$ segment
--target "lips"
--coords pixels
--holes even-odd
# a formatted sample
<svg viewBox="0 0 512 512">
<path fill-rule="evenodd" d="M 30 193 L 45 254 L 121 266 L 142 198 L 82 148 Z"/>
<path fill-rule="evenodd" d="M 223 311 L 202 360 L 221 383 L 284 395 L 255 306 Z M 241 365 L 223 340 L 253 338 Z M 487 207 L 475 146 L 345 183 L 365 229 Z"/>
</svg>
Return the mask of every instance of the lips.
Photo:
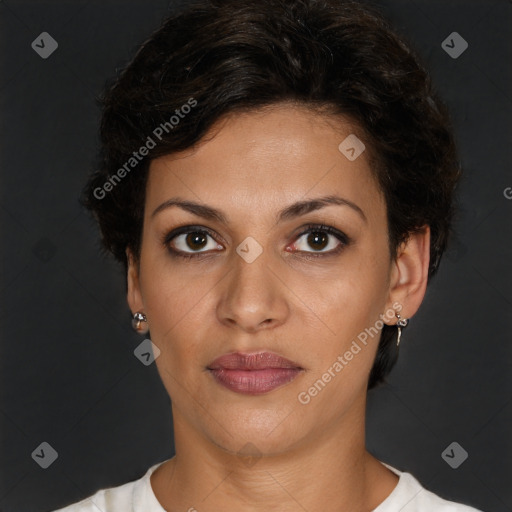
<svg viewBox="0 0 512 512">
<path fill-rule="evenodd" d="M 263 352 L 246 354 L 237 352 L 237 353 L 226 354 L 214 360 L 207 368 L 218 383 L 231 390 L 238 393 L 255 395 L 269 392 L 295 379 L 303 370 L 299 365 L 272 352 Z"/>
</svg>

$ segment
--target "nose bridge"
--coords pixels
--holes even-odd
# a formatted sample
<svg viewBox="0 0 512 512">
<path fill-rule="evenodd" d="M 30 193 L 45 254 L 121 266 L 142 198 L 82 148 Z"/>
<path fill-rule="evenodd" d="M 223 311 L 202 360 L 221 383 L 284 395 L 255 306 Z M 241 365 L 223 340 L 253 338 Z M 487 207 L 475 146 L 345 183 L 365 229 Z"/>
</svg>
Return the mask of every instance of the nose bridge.
<svg viewBox="0 0 512 512">
<path fill-rule="evenodd" d="M 247 330 L 254 330 L 263 324 L 278 323 L 283 321 L 287 311 L 286 298 L 283 294 L 283 290 L 272 269 L 272 252 L 264 247 L 253 239 L 245 239 L 232 254 L 231 270 L 227 277 L 227 285 L 220 303 L 218 312 L 220 321 L 234 323 Z"/>
<path fill-rule="evenodd" d="M 267 296 L 272 294 L 272 284 L 269 278 L 272 274 L 269 263 L 270 251 L 259 244 L 252 239 L 246 240 L 237 247 L 232 263 L 233 267 L 230 283 L 230 295 L 248 302 L 259 302 L 267 300 Z"/>
</svg>

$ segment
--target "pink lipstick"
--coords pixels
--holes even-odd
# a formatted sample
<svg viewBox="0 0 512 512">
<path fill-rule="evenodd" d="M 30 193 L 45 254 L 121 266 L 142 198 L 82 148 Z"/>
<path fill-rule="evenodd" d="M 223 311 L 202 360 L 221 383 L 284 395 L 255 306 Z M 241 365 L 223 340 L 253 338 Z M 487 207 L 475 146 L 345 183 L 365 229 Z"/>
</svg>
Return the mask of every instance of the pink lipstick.
<svg viewBox="0 0 512 512">
<path fill-rule="evenodd" d="M 224 355 L 214 360 L 207 368 L 218 383 L 235 392 L 253 395 L 267 393 L 293 380 L 303 369 L 295 363 L 272 352 L 251 353 L 247 354 L 237 352 Z"/>
</svg>

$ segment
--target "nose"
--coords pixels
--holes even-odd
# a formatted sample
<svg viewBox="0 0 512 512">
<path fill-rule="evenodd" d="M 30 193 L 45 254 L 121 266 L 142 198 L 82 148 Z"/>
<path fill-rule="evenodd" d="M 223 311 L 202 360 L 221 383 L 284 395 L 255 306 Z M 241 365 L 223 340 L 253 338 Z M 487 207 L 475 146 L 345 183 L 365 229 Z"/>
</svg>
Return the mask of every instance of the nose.
<svg viewBox="0 0 512 512">
<path fill-rule="evenodd" d="M 287 297 L 290 292 L 278 275 L 278 263 L 270 261 L 272 255 L 265 251 L 255 260 L 249 263 L 237 254 L 233 254 L 231 270 L 226 276 L 217 308 L 217 314 L 220 322 L 230 327 L 236 327 L 246 332 L 256 332 L 263 329 L 273 328 L 285 323 L 289 312 L 289 303 Z"/>
</svg>

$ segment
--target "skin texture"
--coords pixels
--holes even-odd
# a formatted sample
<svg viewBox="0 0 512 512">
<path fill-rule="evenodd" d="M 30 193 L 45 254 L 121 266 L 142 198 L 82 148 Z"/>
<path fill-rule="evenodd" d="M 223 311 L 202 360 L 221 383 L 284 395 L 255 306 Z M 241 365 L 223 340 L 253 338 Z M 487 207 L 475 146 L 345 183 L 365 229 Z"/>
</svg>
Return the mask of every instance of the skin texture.
<svg viewBox="0 0 512 512">
<path fill-rule="evenodd" d="M 152 341 L 162 352 L 155 362 L 172 401 L 176 455 L 152 474 L 151 483 L 156 496 L 166 510 L 229 511 L 339 511 L 372 511 L 391 493 L 399 479 L 365 450 L 366 383 L 375 357 L 379 335 L 373 337 L 307 404 L 299 403 L 298 394 L 308 390 L 351 346 L 359 333 L 372 326 L 398 302 L 402 318 L 411 318 L 419 307 L 426 291 L 430 233 L 428 227 L 413 235 L 399 249 L 396 260 L 389 255 L 386 204 L 369 167 L 366 152 L 351 162 L 337 148 L 351 132 L 364 141 L 362 132 L 342 118 L 336 120 L 300 107 L 283 104 L 254 112 L 225 117 L 196 148 L 152 160 L 148 178 L 141 252 L 138 262 L 129 251 L 128 300 L 132 312 L 141 311 L 147 315 Z M 299 364 L 304 370 L 291 382 L 265 394 L 252 396 L 236 393 L 219 385 L 205 367 L 217 357 L 234 351 L 251 352 L 270 350 Z M 292 203 L 334 194 L 354 203 L 364 212 L 364 218 L 350 206 L 333 205 L 276 223 L 277 213 Z M 197 202 L 222 210 L 227 223 L 201 217 L 176 206 L 154 210 L 172 197 Z M 323 224 L 341 230 L 351 241 L 337 254 L 330 252 L 341 244 L 335 236 L 323 232 L 325 247 L 308 244 L 308 234 L 300 236 L 307 224 Z M 171 230 L 185 225 L 208 227 L 214 234 L 203 247 L 185 244 L 186 234 L 166 244 L 163 240 Z M 235 251 L 248 236 L 256 240 L 264 251 L 250 264 Z M 167 247 L 208 253 L 189 260 L 172 256 Z M 386 323 L 396 325 L 396 317 L 386 316 Z"/>
</svg>

